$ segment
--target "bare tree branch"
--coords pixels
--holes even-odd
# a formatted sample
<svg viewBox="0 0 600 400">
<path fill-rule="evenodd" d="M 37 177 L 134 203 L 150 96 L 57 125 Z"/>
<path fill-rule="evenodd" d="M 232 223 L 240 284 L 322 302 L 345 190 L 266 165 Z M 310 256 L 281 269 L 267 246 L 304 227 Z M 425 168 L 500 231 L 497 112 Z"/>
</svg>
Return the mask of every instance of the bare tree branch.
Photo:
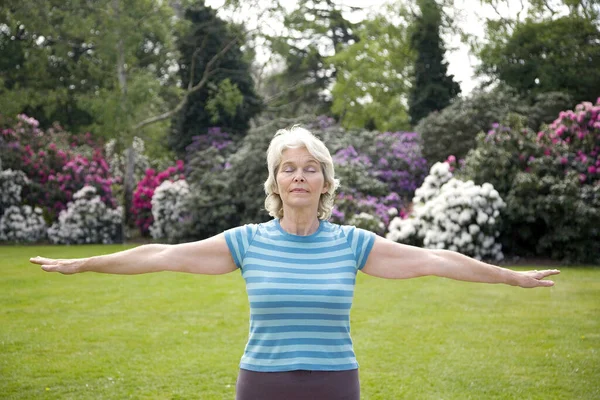
<svg viewBox="0 0 600 400">
<path fill-rule="evenodd" d="M 204 70 L 203 75 L 199 82 L 195 86 L 189 87 L 183 98 L 176 107 L 167 112 L 145 119 L 134 126 L 134 130 L 137 130 L 143 127 L 169 118 L 181 110 L 187 103 L 189 95 L 201 89 L 205 86 L 209 79 L 219 69 L 213 70 L 213 67 L 221 57 L 230 50 L 239 39 L 239 37 L 235 37 L 208 62 Z M 193 81 L 189 82 L 193 84 Z"/>
<path fill-rule="evenodd" d="M 488 4 L 492 7 L 496 14 L 498 15 L 499 19 L 507 25 L 511 27 L 511 28 L 514 27 L 514 23 L 503 16 L 502 15 L 498 9 L 496 4 L 494 1 L 490 1 Z"/>
<path fill-rule="evenodd" d="M 547 0 L 543 0 L 544 6 L 550 11 L 552 16 L 554 16 L 556 13 L 556 11 L 552 8 Z"/>
</svg>

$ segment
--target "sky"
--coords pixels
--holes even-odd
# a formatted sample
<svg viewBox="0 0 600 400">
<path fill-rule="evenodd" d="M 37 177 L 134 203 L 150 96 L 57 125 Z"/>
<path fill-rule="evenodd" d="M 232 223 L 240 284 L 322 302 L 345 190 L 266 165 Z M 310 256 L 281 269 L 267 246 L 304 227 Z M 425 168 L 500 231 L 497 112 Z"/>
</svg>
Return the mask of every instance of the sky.
<svg viewBox="0 0 600 400">
<path fill-rule="evenodd" d="M 459 37 L 444 37 L 447 49 L 446 58 L 448 62 L 448 71 L 460 85 L 463 94 L 468 94 L 476 87 L 479 81 L 474 75 L 474 69 L 478 62 L 477 57 L 471 54 L 467 45 L 461 42 Z M 495 18 L 495 12 L 491 7 L 482 5 L 479 0 L 455 0 L 456 9 L 461 10 L 459 25 L 465 32 L 483 38 L 484 34 L 484 21 L 486 17 Z M 363 7 L 365 11 L 363 15 L 359 14 L 345 17 L 351 20 L 359 20 L 370 12 L 375 12 L 382 8 L 384 4 L 391 0 L 368 0 L 369 7 L 364 6 L 365 0 L 340 0 L 341 3 L 352 6 Z M 500 9 L 503 15 L 513 15 L 521 9 L 521 0 L 513 0 L 508 2 L 508 6 Z M 258 18 L 257 13 L 251 9 L 243 11 L 241 17 L 247 25 L 251 25 L 253 20 Z M 273 21 L 268 24 L 262 24 L 267 29 L 280 29 L 283 25 L 278 21 Z M 221 7 L 225 0 L 207 0 L 206 4 L 214 8 Z M 257 57 L 259 62 L 268 58 L 268 52 L 258 52 Z M 291 9 L 296 5 L 296 0 L 288 0 L 283 3 Z"/>
</svg>

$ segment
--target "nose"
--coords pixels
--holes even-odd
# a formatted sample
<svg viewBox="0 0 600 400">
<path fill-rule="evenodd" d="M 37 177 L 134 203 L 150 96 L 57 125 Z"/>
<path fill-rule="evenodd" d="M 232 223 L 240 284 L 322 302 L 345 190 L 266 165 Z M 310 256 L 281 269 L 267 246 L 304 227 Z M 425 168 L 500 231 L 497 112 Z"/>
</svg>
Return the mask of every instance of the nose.
<svg viewBox="0 0 600 400">
<path fill-rule="evenodd" d="M 305 179 L 302 172 L 299 172 L 295 174 L 294 179 L 293 177 L 294 182 L 305 182 Z"/>
</svg>

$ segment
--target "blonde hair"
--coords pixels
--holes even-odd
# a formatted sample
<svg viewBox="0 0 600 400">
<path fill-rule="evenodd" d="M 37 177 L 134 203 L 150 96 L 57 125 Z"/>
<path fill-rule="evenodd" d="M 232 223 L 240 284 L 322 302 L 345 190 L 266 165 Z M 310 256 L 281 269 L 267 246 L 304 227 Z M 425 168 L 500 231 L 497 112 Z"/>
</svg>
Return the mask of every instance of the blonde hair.
<svg viewBox="0 0 600 400">
<path fill-rule="evenodd" d="M 269 175 L 264 184 L 264 189 L 267 196 L 265 200 L 265 208 L 271 216 L 279 219 L 283 218 L 283 203 L 279 194 L 275 193 L 277 190 L 277 185 L 276 176 L 282 159 L 282 155 L 285 150 L 292 148 L 305 148 L 320 164 L 328 190 L 320 196 L 318 210 L 318 219 L 326 220 L 330 218 L 334 203 L 334 194 L 339 185 L 339 180 L 335 178 L 333 160 L 329 151 L 323 142 L 307 130 L 296 125 L 289 129 L 282 129 L 277 131 L 271 142 L 267 151 L 267 162 Z"/>
</svg>

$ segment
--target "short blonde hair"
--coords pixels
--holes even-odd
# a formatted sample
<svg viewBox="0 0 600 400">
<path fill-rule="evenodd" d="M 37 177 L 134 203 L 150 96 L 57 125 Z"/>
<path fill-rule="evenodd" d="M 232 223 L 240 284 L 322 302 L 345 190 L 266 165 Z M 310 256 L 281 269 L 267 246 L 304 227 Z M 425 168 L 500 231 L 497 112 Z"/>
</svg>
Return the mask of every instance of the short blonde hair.
<svg viewBox="0 0 600 400">
<path fill-rule="evenodd" d="M 269 146 L 267 153 L 268 177 L 264 184 L 264 189 L 267 196 L 265 200 L 265 208 L 271 216 L 279 219 L 283 218 L 283 204 L 280 195 L 276 193 L 277 189 L 277 185 L 276 176 L 281 163 L 283 151 L 292 148 L 305 148 L 321 165 L 325 183 L 328 188 L 327 192 L 322 194 L 319 201 L 318 212 L 318 219 L 326 220 L 330 218 L 334 203 L 334 195 L 336 190 L 339 186 L 339 180 L 335 178 L 333 160 L 329 151 L 323 142 L 307 130 L 299 126 L 294 126 L 289 129 L 282 129 L 277 131 Z"/>
</svg>

